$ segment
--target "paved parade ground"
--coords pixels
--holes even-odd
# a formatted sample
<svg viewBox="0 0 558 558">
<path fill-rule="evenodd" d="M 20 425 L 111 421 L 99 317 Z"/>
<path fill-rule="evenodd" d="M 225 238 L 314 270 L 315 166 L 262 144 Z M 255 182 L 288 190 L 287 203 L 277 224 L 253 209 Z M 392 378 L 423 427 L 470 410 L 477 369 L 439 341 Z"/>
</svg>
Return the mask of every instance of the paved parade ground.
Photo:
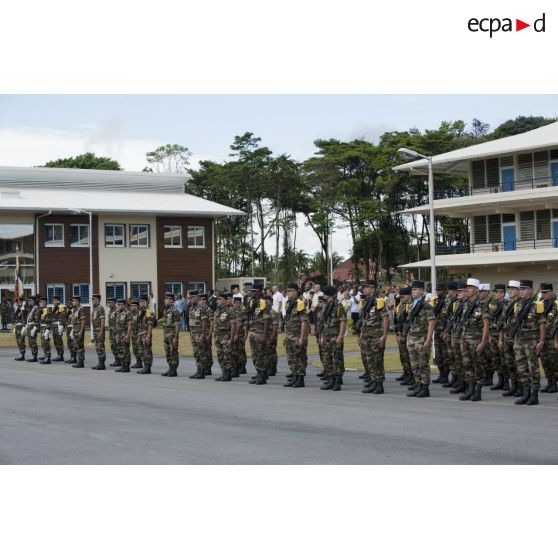
<svg viewBox="0 0 558 558">
<path fill-rule="evenodd" d="M 13 361 L 13 351 L 2 349 L 0 353 L 0 463 L 5 464 L 543 464 L 558 463 L 558 401 L 555 394 L 541 394 L 541 405 L 534 407 L 517 407 L 510 399 L 484 388 L 482 402 L 462 402 L 436 384 L 432 386 L 431 399 L 406 398 L 406 389 L 395 382 L 395 374 L 388 374 L 385 395 L 363 395 L 357 372 L 347 372 L 342 392 L 321 392 L 316 368 L 310 366 L 305 389 L 282 388 L 286 371 L 285 358 L 280 359 L 279 374 L 264 386 L 248 385 L 249 374 L 225 384 L 213 381 L 216 374 L 204 380 L 189 380 L 186 375 L 193 373 L 192 358 L 182 358 L 178 378 L 164 378 L 158 374 L 166 369 L 162 358 L 155 359 L 154 375 L 120 374 L 111 370 L 95 371 L 88 368 L 96 362 L 89 352 L 85 369 L 73 369 L 71 365 L 55 363 L 49 366 Z"/>
</svg>

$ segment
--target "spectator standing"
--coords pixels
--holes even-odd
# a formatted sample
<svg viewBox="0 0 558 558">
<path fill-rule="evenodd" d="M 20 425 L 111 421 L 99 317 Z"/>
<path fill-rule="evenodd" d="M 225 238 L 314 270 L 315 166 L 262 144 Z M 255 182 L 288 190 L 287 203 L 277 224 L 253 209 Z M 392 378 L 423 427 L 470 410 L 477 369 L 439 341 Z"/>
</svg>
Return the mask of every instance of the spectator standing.
<svg viewBox="0 0 558 558">
<path fill-rule="evenodd" d="M 184 314 L 186 304 L 185 300 L 182 295 L 182 294 L 178 293 L 174 302 L 175 307 L 179 313 L 180 317 L 180 331 L 186 331 L 185 312 Z"/>
</svg>

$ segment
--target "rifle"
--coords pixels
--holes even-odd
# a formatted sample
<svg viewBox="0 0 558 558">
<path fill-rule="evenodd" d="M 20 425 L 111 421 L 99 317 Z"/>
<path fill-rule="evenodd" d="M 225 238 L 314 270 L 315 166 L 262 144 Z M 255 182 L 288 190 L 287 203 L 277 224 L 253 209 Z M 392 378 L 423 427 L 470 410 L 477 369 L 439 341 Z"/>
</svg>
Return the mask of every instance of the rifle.
<svg viewBox="0 0 558 558">
<path fill-rule="evenodd" d="M 528 314 L 532 307 L 534 301 L 540 289 L 538 289 L 534 296 L 529 301 L 525 301 L 522 306 L 517 315 L 515 321 L 508 331 L 507 334 L 508 339 L 512 340 L 518 332 L 522 326 Z"/>
<path fill-rule="evenodd" d="M 458 304 L 457 308 L 453 311 L 451 317 L 448 321 L 446 325 L 446 332 L 451 334 L 455 327 L 457 319 L 461 316 L 464 308 L 464 301 L 461 299 Z"/>
<path fill-rule="evenodd" d="M 469 305 L 465 314 L 463 314 L 462 318 L 461 323 L 456 331 L 456 333 L 460 334 L 464 334 L 466 330 L 466 325 L 472 314 L 476 306 L 476 301 L 473 305 L 473 303 Z"/>
<path fill-rule="evenodd" d="M 355 326 L 355 330 L 357 334 L 360 334 L 360 332 L 362 328 L 363 317 L 366 316 L 376 301 L 376 294 L 374 294 L 371 298 L 371 299 L 367 301 L 364 307 L 360 317 Z"/>
<path fill-rule="evenodd" d="M 316 333 L 319 338 L 323 332 L 325 328 L 329 323 L 331 316 L 335 308 L 335 303 L 332 301 L 326 304 L 322 311 L 320 318 L 318 327 L 316 329 Z"/>
<path fill-rule="evenodd" d="M 491 324 L 491 328 L 495 329 L 499 332 L 503 326 L 503 321 L 500 320 L 500 315 L 501 317 L 504 307 L 504 303 L 504 301 L 497 302 L 496 308 L 491 312 L 490 320 Z"/>
<path fill-rule="evenodd" d="M 414 320 L 420 312 L 425 302 L 425 295 L 418 300 L 418 301 L 412 308 L 409 317 L 408 321 L 406 325 L 408 326 L 405 332 L 408 332 Z"/>
</svg>

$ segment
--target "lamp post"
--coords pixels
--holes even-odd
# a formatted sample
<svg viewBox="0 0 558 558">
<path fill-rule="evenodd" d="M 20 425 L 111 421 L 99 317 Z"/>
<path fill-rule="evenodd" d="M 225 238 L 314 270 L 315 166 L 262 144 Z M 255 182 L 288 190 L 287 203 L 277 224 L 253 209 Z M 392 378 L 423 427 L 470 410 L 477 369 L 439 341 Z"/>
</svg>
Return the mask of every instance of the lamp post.
<svg viewBox="0 0 558 558">
<path fill-rule="evenodd" d="M 431 273 L 431 292 L 434 297 L 436 293 L 436 275 L 435 252 L 435 235 L 434 212 L 434 187 L 433 174 L 432 157 L 423 155 L 413 150 L 404 147 L 397 150 L 398 152 L 403 158 L 411 159 L 412 158 L 421 158 L 427 160 L 428 164 L 428 185 L 429 207 L 429 239 L 430 251 Z"/>
<path fill-rule="evenodd" d="M 93 241 L 92 212 L 79 209 L 70 209 L 69 212 L 76 214 L 85 214 L 89 216 L 89 296 L 90 318 L 91 343 L 93 343 L 94 336 L 93 319 L 93 304 L 92 300 L 93 296 Z"/>
</svg>

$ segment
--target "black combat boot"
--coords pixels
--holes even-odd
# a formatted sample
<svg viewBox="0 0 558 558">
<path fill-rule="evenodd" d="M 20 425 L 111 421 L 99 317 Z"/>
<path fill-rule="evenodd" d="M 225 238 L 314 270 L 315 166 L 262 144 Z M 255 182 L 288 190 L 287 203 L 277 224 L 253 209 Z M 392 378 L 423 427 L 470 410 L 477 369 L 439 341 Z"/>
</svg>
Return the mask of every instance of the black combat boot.
<svg viewBox="0 0 558 558">
<path fill-rule="evenodd" d="M 38 362 L 37 354 L 35 352 L 33 355 L 32 353 L 32 357 L 31 359 L 27 359 L 27 362 Z"/>
<path fill-rule="evenodd" d="M 78 359 L 76 363 L 71 366 L 74 368 L 84 368 L 84 360 L 82 359 Z"/>
<path fill-rule="evenodd" d="M 475 383 L 471 381 L 467 381 L 467 389 L 465 393 L 459 397 L 459 400 L 463 401 L 471 399 L 475 391 Z"/>
<path fill-rule="evenodd" d="M 231 369 L 231 377 L 233 378 L 237 378 L 240 376 L 239 367 L 237 366 Z"/>
<path fill-rule="evenodd" d="M 201 373 L 201 367 L 199 366 L 197 366 L 197 369 L 195 374 L 189 376 L 190 379 L 200 379 Z"/>
<path fill-rule="evenodd" d="M 52 359 L 53 362 L 63 362 L 64 360 L 64 352 L 62 351 L 63 352 L 58 352 L 58 354 L 57 358 Z"/>
<path fill-rule="evenodd" d="M 471 398 L 469 399 L 472 401 L 481 401 L 482 397 L 482 391 L 483 383 L 479 382 L 477 383 L 476 383 L 474 388 L 474 392 Z"/>
<path fill-rule="evenodd" d="M 384 391 L 383 382 L 377 382 L 376 386 L 373 392 L 371 393 L 376 394 L 384 394 Z"/>
<path fill-rule="evenodd" d="M 450 391 L 451 394 L 465 393 L 467 388 L 466 384 L 462 379 L 458 379 L 454 386 Z"/>
<path fill-rule="evenodd" d="M 529 400 L 531 395 L 531 390 L 523 390 L 522 388 L 522 394 L 515 402 L 514 400 L 514 404 L 518 405 L 522 405 L 526 404 Z"/>
<path fill-rule="evenodd" d="M 419 383 L 417 383 L 415 387 L 413 389 L 409 388 L 410 390 L 406 395 L 408 397 L 416 397 L 418 394 L 423 388 L 423 386 Z"/>
<path fill-rule="evenodd" d="M 225 369 L 224 374 L 224 376 L 222 380 L 224 382 L 228 382 L 232 381 L 232 376 L 233 370 L 231 369 Z"/>
<path fill-rule="evenodd" d="M 242 374 L 247 374 L 246 366 L 245 364 L 241 366 L 239 373 Z M 276 368 L 275 371 L 276 373 Z"/>
<path fill-rule="evenodd" d="M 291 374 L 287 376 L 288 380 L 287 383 L 283 384 L 283 387 L 294 387 L 292 386 L 296 383 L 297 377 L 293 374 Z"/>
<path fill-rule="evenodd" d="M 552 380 L 551 379 L 547 379 L 547 383 L 545 386 L 541 387 L 539 391 L 545 393 L 543 392 L 548 392 L 551 385 Z"/>
<path fill-rule="evenodd" d="M 43 360 L 45 360 L 46 357 L 44 355 L 43 357 L 39 357 L 38 360 L 41 364 Z"/>
<path fill-rule="evenodd" d="M 277 370 L 276 366 L 273 366 L 271 370 L 267 375 L 269 377 L 276 376 L 277 374 Z"/>
<path fill-rule="evenodd" d="M 145 365 L 143 369 L 137 371 L 137 374 L 151 374 L 151 366 L 149 365 Z"/>
<path fill-rule="evenodd" d="M 373 393 L 376 387 L 376 382 L 370 382 L 366 384 L 365 384 L 364 388 L 360 391 L 363 393 Z"/>
<path fill-rule="evenodd" d="M 65 363 L 72 364 L 78 363 L 75 355 L 70 355 L 70 359 L 66 360 Z"/>
<path fill-rule="evenodd" d="M 47 356 L 46 356 L 41 360 L 41 364 L 51 364 L 51 356 L 49 355 Z"/>
<path fill-rule="evenodd" d="M 108 366 L 113 367 L 121 367 L 122 365 L 122 364 L 120 360 L 121 359 L 115 358 L 115 361 Z"/>
<path fill-rule="evenodd" d="M 25 352 L 20 352 L 20 357 L 14 358 L 15 361 L 25 361 Z"/>
<path fill-rule="evenodd" d="M 259 379 L 260 379 L 262 375 L 260 371 L 257 371 L 257 374 L 250 379 L 249 384 L 256 384 Z"/>
<path fill-rule="evenodd" d="M 492 386 L 494 385 L 493 378 L 493 373 L 486 373 L 484 384 L 484 386 Z"/>
<path fill-rule="evenodd" d="M 170 373 L 169 371 L 168 377 L 176 377 L 178 376 L 177 371 L 177 366 L 179 365 L 172 365 L 170 368 Z"/>
<path fill-rule="evenodd" d="M 318 372 L 317 377 L 321 379 L 325 379 L 327 375 L 325 371 L 323 371 L 319 373 Z"/>
<path fill-rule="evenodd" d="M 423 398 L 430 397 L 429 387 L 428 384 L 423 384 L 420 389 L 416 394 L 416 398 Z"/>
<path fill-rule="evenodd" d="M 225 374 L 225 370 L 222 370 L 222 372 L 221 376 L 219 376 L 213 379 L 216 381 L 223 381 Z"/>
<path fill-rule="evenodd" d="M 170 363 L 168 363 L 168 370 L 166 372 L 162 373 L 161 372 L 161 376 L 165 376 L 165 377 L 169 376 L 169 375 L 172 371 L 172 367 Z M 118 369 L 117 371 L 119 371 Z"/>
<path fill-rule="evenodd" d="M 322 390 L 330 390 L 332 389 L 335 382 L 335 377 L 331 375 L 325 379 L 325 381 L 324 385 L 319 388 Z"/>
<path fill-rule="evenodd" d="M 495 390 L 499 390 L 503 389 L 504 383 L 504 378 L 503 374 L 499 374 L 498 377 L 498 382 L 490 387 L 490 390 L 494 391 Z"/>
<path fill-rule="evenodd" d="M 458 378 L 459 378 L 457 374 L 452 374 L 450 379 L 442 385 L 442 387 L 447 388 L 451 388 L 456 387 L 457 381 L 458 383 Z"/>
<path fill-rule="evenodd" d="M 524 394 L 523 384 L 519 381 L 517 381 L 515 394 L 514 392 L 513 397 L 522 397 Z"/>
<path fill-rule="evenodd" d="M 212 365 L 208 365 L 210 366 L 207 366 L 204 372 L 205 376 L 211 376 L 212 374 Z"/>
<path fill-rule="evenodd" d="M 294 388 L 301 388 L 305 387 L 304 376 L 305 375 L 297 375 L 295 383 L 291 386 Z"/>
<path fill-rule="evenodd" d="M 94 366 L 91 367 L 91 369 L 96 370 L 98 370 L 100 365 L 100 360 L 98 357 L 98 363 Z"/>
<path fill-rule="evenodd" d="M 294 373 L 290 373 L 286 375 L 286 378 L 290 380 L 291 379 L 292 379 L 294 375 L 292 374 Z"/>
<path fill-rule="evenodd" d="M 554 393 L 558 392 L 557 380 L 555 378 L 551 380 L 551 384 L 548 390 L 548 393 Z"/>
<path fill-rule="evenodd" d="M 407 389 L 408 391 L 412 391 L 416 389 L 420 389 L 420 381 L 417 381 L 413 376 L 413 383 L 407 383 Z"/>
<path fill-rule="evenodd" d="M 402 374 L 395 379 L 397 381 L 403 381 L 407 379 L 408 375 L 404 370 L 403 374 Z"/>
<path fill-rule="evenodd" d="M 136 369 L 138 369 L 143 368 L 143 364 L 141 359 L 138 359 L 134 364 L 131 368 Z"/>
<path fill-rule="evenodd" d="M 342 380 L 342 376 L 335 376 L 334 384 L 332 388 L 332 391 L 339 391 L 341 390 Z"/>
<path fill-rule="evenodd" d="M 509 391 L 510 389 L 510 379 L 508 375 L 506 374 L 504 377 L 504 381 L 502 389 L 504 391 Z"/>
<path fill-rule="evenodd" d="M 358 379 L 363 380 L 369 380 L 370 378 L 370 374 L 367 372 L 365 372 L 365 373 L 359 376 Z"/>
<path fill-rule="evenodd" d="M 105 361 L 105 357 L 99 359 L 99 362 L 97 366 L 97 370 L 106 370 Z"/>
<path fill-rule="evenodd" d="M 534 389 L 532 390 L 531 391 L 530 396 L 526 404 L 530 406 L 539 404 L 538 394 L 538 390 Z"/>
<path fill-rule="evenodd" d="M 258 377 L 257 377 L 254 383 L 256 384 L 254 385 L 263 385 L 267 384 L 267 373 L 266 375 L 265 373 Z"/>
<path fill-rule="evenodd" d="M 444 375 L 444 370 L 443 368 L 439 368 L 439 373 L 438 377 L 433 380 L 432 379 L 432 383 L 444 383 L 445 380 L 444 379 L 445 373 Z"/>
<path fill-rule="evenodd" d="M 414 386 L 416 385 L 416 380 L 414 374 L 411 373 L 408 377 L 408 378 L 405 382 L 401 382 L 401 385 Z"/>
</svg>

